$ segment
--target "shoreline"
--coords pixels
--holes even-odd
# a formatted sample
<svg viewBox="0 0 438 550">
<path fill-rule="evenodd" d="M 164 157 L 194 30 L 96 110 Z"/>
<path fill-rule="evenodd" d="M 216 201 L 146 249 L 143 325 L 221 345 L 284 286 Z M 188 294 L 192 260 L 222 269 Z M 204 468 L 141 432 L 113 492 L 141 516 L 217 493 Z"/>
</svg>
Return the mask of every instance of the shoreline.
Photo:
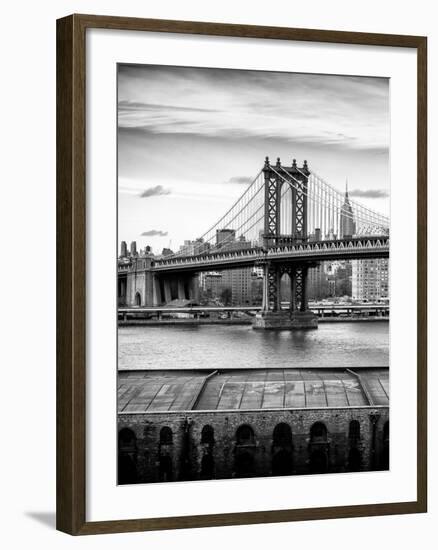
<svg viewBox="0 0 438 550">
<path fill-rule="evenodd" d="M 135 326 L 158 326 L 169 325 L 173 326 L 178 325 L 187 325 L 191 326 L 208 325 L 252 325 L 252 319 L 166 319 L 158 320 L 156 319 L 132 319 L 128 320 L 118 320 L 118 327 Z M 371 322 L 390 322 L 390 317 L 373 317 L 358 318 L 354 317 L 318 317 L 318 324 L 323 323 L 342 323 Z"/>
</svg>

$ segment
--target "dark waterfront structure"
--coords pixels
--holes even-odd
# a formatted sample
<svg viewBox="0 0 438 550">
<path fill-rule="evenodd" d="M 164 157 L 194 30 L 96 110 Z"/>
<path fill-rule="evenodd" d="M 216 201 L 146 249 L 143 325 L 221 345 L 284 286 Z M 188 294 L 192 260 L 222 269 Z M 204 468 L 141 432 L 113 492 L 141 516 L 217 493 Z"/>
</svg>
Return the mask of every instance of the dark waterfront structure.
<svg viewBox="0 0 438 550">
<path fill-rule="evenodd" d="M 120 484 L 303 474 L 334 473 L 353 471 L 386 470 L 389 466 L 389 397 L 387 368 L 355 368 L 351 369 L 262 369 L 215 371 L 119 371 L 118 388 L 119 471 L 117 480 Z"/>
</svg>

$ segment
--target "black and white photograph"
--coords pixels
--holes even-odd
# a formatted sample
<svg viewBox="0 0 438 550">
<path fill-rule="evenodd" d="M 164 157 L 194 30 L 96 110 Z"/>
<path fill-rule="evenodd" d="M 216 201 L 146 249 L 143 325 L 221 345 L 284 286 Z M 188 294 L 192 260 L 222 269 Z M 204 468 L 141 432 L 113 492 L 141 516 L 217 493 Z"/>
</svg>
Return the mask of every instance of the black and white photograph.
<svg viewBox="0 0 438 550">
<path fill-rule="evenodd" d="M 389 78 L 156 65 L 117 64 L 118 238 L 114 245 L 117 268 L 117 441 L 118 485 L 262 477 L 316 475 L 390 470 L 389 428 L 390 216 L 390 87 Z"/>
<path fill-rule="evenodd" d="M 438 262 L 433 236 L 438 233 L 438 185 L 438 171 L 429 152 L 438 150 L 438 27 L 432 3 L 421 0 L 410 6 L 391 0 L 362 6 L 351 2 L 239 2 L 78 0 L 40 3 L 16 1 L 3 8 L 3 150 L 3 308 L 4 420 L 1 548 L 59 550 L 98 550 L 104 541 L 105 549 L 200 550 L 265 550 L 277 544 L 314 550 L 411 550 L 437 538 L 438 498 L 434 481 L 438 450 L 433 421 L 438 414 L 433 385 L 437 378 L 438 348 L 435 344 Z"/>
</svg>

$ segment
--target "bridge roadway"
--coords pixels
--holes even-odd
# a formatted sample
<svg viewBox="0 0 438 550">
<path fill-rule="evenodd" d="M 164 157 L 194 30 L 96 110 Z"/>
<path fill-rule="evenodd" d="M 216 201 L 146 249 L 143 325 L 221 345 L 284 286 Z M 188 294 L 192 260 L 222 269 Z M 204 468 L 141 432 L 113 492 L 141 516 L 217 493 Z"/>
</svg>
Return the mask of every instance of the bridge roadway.
<svg viewBox="0 0 438 550">
<path fill-rule="evenodd" d="M 382 258 L 389 258 L 389 236 L 370 236 L 338 240 L 317 241 L 300 244 L 276 246 L 268 248 L 257 247 L 232 251 L 221 251 L 193 256 L 182 256 L 157 260 L 153 264 L 152 270 L 160 273 L 175 272 L 193 272 L 239 268 L 246 267 L 267 262 L 279 263 L 292 262 L 304 262 Z"/>
</svg>

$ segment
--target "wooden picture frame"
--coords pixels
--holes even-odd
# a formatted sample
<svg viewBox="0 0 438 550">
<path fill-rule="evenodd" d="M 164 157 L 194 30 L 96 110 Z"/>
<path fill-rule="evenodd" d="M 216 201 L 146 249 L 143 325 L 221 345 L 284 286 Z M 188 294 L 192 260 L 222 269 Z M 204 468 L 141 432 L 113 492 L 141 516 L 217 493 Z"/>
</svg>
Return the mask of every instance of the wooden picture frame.
<svg viewBox="0 0 438 550">
<path fill-rule="evenodd" d="M 426 256 L 427 234 L 427 43 L 426 37 L 240 25 L 85 15 L 71 15 L 57 21 L 57 529 L 73 535 L 280 522 L 427 512 L 427 441 L 426 437 L 427 385 L 426 361 L 427 347 L 427 260 Z M 86 49 L 85 33 L 91 28 L 236 37 L 414 48 L 418 52 L 417 93 L 418 229 L 417 275 L 418 279 L 417 408 L 417 499 L 409 502 L 286 510 L 274 510 L 253 512 L 90 522 L 86 521 L 86 361 L 85 347 L 86 333 L 86 251 L 85 132 L 86 120 L 85 97 Z"/>
</svg>

